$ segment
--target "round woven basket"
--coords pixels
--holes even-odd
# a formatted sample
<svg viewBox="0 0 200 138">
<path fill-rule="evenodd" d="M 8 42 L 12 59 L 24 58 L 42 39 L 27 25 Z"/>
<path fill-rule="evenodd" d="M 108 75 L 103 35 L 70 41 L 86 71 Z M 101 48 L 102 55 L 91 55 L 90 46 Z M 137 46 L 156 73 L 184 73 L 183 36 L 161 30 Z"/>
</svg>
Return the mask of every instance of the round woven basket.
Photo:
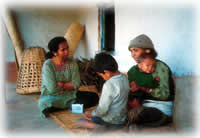
<svg viewBox="0 0 200 138">
<path fill-rule="evenodd" d="M 21 61 L 21 66 L 19 70 L 18 75 L 16 86 L 16 92 L 19 94 L 28 94 L 33 93 L 40 92 L 41 82 L 41 77 L 42 67 L 45 60 L 45 51 L 43 48 L 39 47 L 32 47 L 24 50 Z"/>
</svg>

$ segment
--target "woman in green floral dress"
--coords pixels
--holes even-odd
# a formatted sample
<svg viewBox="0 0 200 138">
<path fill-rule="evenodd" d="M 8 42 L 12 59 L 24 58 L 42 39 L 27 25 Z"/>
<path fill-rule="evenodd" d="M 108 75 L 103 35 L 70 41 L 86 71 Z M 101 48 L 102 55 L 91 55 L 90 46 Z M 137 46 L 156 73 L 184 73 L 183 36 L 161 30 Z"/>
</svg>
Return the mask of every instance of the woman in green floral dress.
<svg viewBox="0 0 200 138">
<path fill-rule="evenodd" d="M 84 108 L 88 108 L 94 106 L 98 103 L 99 98 L 97 94 L 96 93 L 86 92 L 82 92 L 78 91 L 79 85 L 80 87 L 80 82 L 79 69 L 77 63 L 73 60 L 68 58 L 69 51 L 69 47 L 67 42 L 65 38 L 63 37 L 56 37 L 51 40 L 50 41 L 48 45 L 49 51 L 46 55 L 47 59 L 43 65 L 42 72 L 41 94 L 40 98 L 39 99 L 38 104 L 42 118 L 47 116 L 49 112 L 59 109 L 69 109 L 73 103 L 77 103 L 84 104 Z"/>
</svg>

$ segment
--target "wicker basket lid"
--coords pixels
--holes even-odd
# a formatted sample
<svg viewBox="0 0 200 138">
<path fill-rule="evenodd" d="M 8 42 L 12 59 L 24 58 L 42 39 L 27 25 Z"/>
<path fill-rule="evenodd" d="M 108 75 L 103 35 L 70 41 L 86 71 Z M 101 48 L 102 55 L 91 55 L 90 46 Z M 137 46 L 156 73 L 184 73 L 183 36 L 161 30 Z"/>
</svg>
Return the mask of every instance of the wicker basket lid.
<svg viewBox="0 0 200 138">
<path fill-rule="evenodd" d="M 41 77 L 42 67 L 45 60 L 45 51 L 43 48 L 39 47 L 32 47 L 24 50 L 21 61 L 21 65 L 19 70 L 18 75 L 16 87 L 16 92 L 19 94 L 28 94 L 38 92 L 40 92 L 41 81 Z"/>
</svg>

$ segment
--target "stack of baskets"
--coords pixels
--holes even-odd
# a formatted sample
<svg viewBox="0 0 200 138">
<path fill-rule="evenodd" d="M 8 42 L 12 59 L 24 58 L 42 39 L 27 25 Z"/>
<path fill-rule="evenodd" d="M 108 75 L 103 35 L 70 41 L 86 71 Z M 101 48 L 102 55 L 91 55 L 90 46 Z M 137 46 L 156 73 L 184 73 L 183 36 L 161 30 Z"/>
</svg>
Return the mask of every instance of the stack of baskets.
<svg viewBox="0 0 200 138">
<path fill-rule="evenodd" d="M 30 47 L 32 48 L 27 48 L 23 53 L 22 58 L 21 65 L 19 69 L 17 82 L 16 85 L 16 92 L 19 94 L 29 94 L 33 93 L 40 92 L 41 82 L 41 77 L 42 67 L 45 60 L 45 51 L 43 48 L 39 47 Z"/>
</svg>

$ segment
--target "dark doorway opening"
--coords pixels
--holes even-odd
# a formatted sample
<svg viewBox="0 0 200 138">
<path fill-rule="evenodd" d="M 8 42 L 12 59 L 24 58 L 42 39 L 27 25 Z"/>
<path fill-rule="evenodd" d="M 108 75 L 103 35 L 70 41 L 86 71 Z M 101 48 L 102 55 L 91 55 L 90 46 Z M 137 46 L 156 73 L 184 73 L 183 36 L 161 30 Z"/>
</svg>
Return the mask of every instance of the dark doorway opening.
<svg viewBox="0 0 200 138">
<path fill-rule="evenodd" d="M 99 8 L 99 31 L 100 41 L 99 39 L 100 43 L 100 51 L 102 51 L 113 52 L 115 49 L 115 13 L 114 6 L 108 8 L 102 7 L 104 8 Z"/>
</svg>

